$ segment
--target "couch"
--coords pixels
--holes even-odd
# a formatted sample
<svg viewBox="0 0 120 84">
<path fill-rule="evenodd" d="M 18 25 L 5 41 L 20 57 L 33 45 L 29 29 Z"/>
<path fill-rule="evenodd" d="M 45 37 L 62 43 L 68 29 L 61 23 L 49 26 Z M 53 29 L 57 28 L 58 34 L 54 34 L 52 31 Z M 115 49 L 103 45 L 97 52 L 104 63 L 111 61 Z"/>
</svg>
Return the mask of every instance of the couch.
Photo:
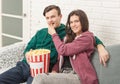
<svg viewBox="0 0 120 84">
<path fill-rule="evenodd" d="M 119 65 L 120 61 L 120 44 L 118 44 L 114 45 L 106 46 L 106 49 L 109 51 L 110 55 L 110 59 L 107 64 L 107 67 L 104 67 L 104 66 L 100 64 L 99 59 L 99 58 L 98 54 L 97 49 L 93 54 L 92 62 L 94 67 L 95 67 L 99 80 L 100 84 L 120 84 L 120 63 Z M 16 62 L 22 59 L 23 57 L 23 51 L 25 48 L 26 44 L 22 42 L 18 42 L 20 43 L 16 43 L 5 47 L 0 48 L 0 73 L 1 73 L 14 66 L 15 66 Z"/>
</svg>

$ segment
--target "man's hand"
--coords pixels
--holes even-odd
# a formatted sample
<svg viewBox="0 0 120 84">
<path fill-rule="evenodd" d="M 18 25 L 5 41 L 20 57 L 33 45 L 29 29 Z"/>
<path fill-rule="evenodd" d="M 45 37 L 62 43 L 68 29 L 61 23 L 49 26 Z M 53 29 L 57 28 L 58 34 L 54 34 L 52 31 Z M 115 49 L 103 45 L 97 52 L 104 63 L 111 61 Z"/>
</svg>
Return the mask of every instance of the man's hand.
<svg viewBox="0 0 120 84">
<path fill-rule="evenodd" d="M 26 60 L 29 65 L 29 60 L 28 59 L 30 55 L 30 52 L 33 50 L 31 49 L 30 51 L 25 53 Z"/>
<path fill-rule="evenodd" d="M 99 57 L 100 63 L 104 65 L 105 67 L 106 65 L 107 60 L 108 61 L 110 57 L 108 52 L 102 44 L 101 44 L 97 45 L 97 46 Z"/>
<path fill-rule="evenodd" d="M 50 23 L 49 25 L 48 23 L 48 32 L 50 35 L 54 35 L 52 34 L 56 33 L 55 28 L 55 24 L 54 23 Z"/>
<path fill-rule="evenodd" d="M 29 64 L 28 56 L 30 56 L 26 53 L 25 55 L 27 63 Z"/>
</svg>

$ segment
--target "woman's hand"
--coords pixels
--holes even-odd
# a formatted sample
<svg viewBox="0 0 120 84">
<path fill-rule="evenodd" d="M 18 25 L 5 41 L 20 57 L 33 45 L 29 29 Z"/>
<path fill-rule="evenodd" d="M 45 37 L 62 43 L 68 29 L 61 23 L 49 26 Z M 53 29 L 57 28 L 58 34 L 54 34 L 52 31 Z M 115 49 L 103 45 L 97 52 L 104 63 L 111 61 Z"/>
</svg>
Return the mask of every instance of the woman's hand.
<svg viewBox="0 0 120 84">
<path fill-rule="evenodd" d="M 108 52 L 102 44 L 101 44 L 97 45 L 97 46 L 99 57 L 100 63 L 104 65 L 105 67 L 106 65 L 107 60 L 108 61 L 110 57 Z"/>
</svg>

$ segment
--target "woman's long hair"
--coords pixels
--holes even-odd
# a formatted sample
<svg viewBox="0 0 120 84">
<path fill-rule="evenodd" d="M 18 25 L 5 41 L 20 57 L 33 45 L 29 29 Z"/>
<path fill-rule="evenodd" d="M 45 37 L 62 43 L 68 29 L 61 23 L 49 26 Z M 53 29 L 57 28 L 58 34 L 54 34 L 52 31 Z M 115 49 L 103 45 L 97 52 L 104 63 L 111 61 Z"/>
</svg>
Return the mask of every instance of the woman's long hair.
<svg viewBox="0 0 120 84">
<path fill-rule="evenodd" d="M 66 43 L 67 43 L 71 42 L 75 39 L 76 35 L 71 29 L 70 24 L 70 17 L 74 15 L 77 15 L 79 18 L 82 28 L 82 32 L 88 31 L 89 25 L 88 19 L 87 16 L 84 11 L 77 9 L 79 10 L 74 10 L 71 12 L 70 13 L 68 16 L 67 22 L 66 25 Z"/>
</svg>

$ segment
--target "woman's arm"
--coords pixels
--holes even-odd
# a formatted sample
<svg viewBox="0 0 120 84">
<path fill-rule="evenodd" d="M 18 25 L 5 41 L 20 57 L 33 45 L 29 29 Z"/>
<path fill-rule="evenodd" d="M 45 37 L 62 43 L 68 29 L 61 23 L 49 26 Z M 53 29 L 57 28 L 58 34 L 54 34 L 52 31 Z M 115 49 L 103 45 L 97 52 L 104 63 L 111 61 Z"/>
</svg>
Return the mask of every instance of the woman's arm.
<svg viewBox="0 0 120 84">
<path fill-rule="evenodd" d="M 60 40 L 59 36 L 55 33 L 55 34 L 52 35 L 52 38 L 54 42 L 56 48 L 59 54 L 65 56 L 74 56 L 72 55 L 77 54 L 86 50 L 90 48 L 91 45 L 95 45 L 93 43 L 94 40 L 92 39 L 94 38 L 89 35 L 83 34 L 79 37 L 77 39 L 73 40 L 73 42 L 65 44 L 65 43 Z M 94 49 L 94 47 L 93 47 L 90 49 Z"/>
</svg>

